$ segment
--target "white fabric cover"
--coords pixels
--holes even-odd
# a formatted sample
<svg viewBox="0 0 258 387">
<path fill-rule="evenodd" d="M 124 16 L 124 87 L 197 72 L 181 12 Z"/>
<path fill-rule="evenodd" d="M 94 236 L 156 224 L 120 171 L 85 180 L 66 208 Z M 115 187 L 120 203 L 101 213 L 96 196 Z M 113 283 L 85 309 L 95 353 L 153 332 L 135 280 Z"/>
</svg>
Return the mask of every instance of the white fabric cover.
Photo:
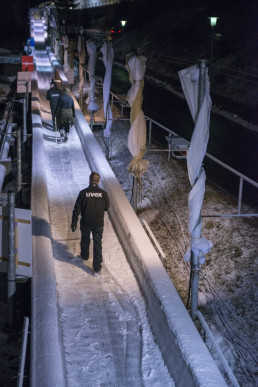
<svg viewBox="0 0 258 387">
<path fill-rule="evenodd" d="M 105 75 L 103 83 L 103 107 L 106 123 L 104 134 L 105 137 L 110 137 L 111 133 L 111 129 L 112 123 L 113 118 L 112 111 L 109 100 L 110 87 L 111 85 L 112 67 L 114 55 L 114 52 L 111 41 L 105 41 L 102 47 L 101 46 L 101 51 L 103 55 L 103 62 L 106 68 Z"/>
<path fill-rule="evenodd" d="M 88 110 L 90 111 L 94 111 L 98 110 L 98 106 L 95 102 L 95 68 L 97 56 L 96 47 L 92 40 L 88 40 L 86 43 L 88 55 L 89 55 L 88 67 L 89 71 L 89 84 L 90 82 L 89 96 L 86 102 L 87 104 L 88 102 Z"/>
<path fill-rule="evenodd" d="M 84 82 L 84 70 L 82 66 L 85 62 L 85 52 L 84 39 L 82 35 L 79 35 L 78 39 L 78 43 L 79 61 L 79 88 L 78 93 L 80 97 L 80 93 L 81 94 Z"/>
<path fill-rule="evenodd" d="M 190 67 L 179 71 L 179 76 L 182 88 L 189 107 L 194 123 L 196 123 L 196 117 L 198 109 L 198 86 L 199 74 L 199 70 L 196 66 L 192 66 Z"/>
<path fill-rule="evenodd" d="M 69 43 L 68 36 L 66 35 L 62 37 L 63 46 L 64 50 L 64 73 L 66 74 L 68 70 L 68 47 Z"/>
<path fill-rule="evenodd" d="M 130 117 L 131 127 L 128 136 L 128 147 L 133 157 L 131 162 L 128 167 L 129 171 L 135 176 L 140 177 L 146 170 L 148 166 L 148 161 L 142 159 L 145 152 L 146 136 L 146 122 L 144 114 L 141 108 L 143 98 L 142 94 L 144 83 L 144 76 L 146 68 L 146 57 L 133 54 L 129 54 L 127 57 L 127 62 L 126 66 L 129 73 L 129 78 L 132 85 L 127 94 L 127 100 L 131 107 L 131 113 Z"/>
<path fill-rule="evenodd" d="M 198 93 L 199 71 L 198 66 L 193 66 L 186 69 L 179 71 L 179 76 L 184 93 L 192 116 L 195 123 L 195 126 L 187 156 L 187 163 L 189 179 L 192 186 L 188 199 L 189 213 L 189 231 L 191 235 L 191 248 L 188 249 L 185 255 L 185 260 L 190 260 L 191 250 L 195 254 L 199 256 L 199 262 L 204 263 L 205 259 L 204 255 L 209 251 L 212 246 L 212 243 L 206 239 L 201 237 L 201 210 L 204 198 L 206 175 L 202 165 L 203 159 L 206 153 L 209 136 L 211 101 L 209 91 L 210 86 L 207 71 L 206 74 L 206 87 L 204 99 L 198 114 Z"/>
</svg>

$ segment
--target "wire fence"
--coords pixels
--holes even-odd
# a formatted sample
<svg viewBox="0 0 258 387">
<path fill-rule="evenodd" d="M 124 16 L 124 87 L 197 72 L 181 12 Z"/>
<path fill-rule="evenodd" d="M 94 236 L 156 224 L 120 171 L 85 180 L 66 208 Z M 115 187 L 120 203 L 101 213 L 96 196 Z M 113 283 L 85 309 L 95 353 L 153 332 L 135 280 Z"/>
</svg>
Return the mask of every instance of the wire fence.
<svg viewBox="0 0 258 387">
<path fill-rule="evenodd" d="M 236 69 L 229 67 L 225 67 L 219 64 L 219 62 L 215 62 L 214 64 L 213 62 L 213 73 L 215 74 L 224 76 L 230 78 L 236 79 L 240 81 L 252 83 L 256 85 L 258 85 L 258 74 L 256 74 Z M 155 52 L 155 53 L 152 54 L 152 58 L 157 58 L 162 61 L 164 62 L 171 63 L 175 65 L 189 66 L 193 64 L 193 60 L 192 60 L 185 58 L 181 58 L 170 56 Z"/>
<path fill-rule="evenodd" d="M 82 0 L 78 8 L 80 9 L 89 8 L 101 7 L 111 5 L 119 4 L 122 1 L 120 0 L 109 0 L 96 2 L 94 1 L 84 0 L 83 2 Z M 134 0 L 125 0 L 128 2 L 132 2 L 136 0 Z"/>
</svg>

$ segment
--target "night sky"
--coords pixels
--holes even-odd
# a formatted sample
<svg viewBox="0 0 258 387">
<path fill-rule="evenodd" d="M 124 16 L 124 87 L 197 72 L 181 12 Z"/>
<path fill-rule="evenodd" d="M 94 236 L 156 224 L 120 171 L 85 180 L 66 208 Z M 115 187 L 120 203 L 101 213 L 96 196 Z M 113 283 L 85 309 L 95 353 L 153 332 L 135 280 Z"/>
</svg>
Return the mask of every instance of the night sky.
<svg viewBox="0 0 258 387">
<path fill-rule="evenodd" d="M 208 0 L 210 1 L 200 0 L 136 0 L 134 4 L 140 7 L 137 13 L 134 6 L 128 10 L 126 2 L 120 6 L 121 10 L 125 9 L 129 20 L 131 17 L 130 26 L 141 24 L 149 17 L 155 16 L 162 8 L 170 6 L 171 12 L 171 22 L 175 24 L 178 19 L 182 18 L 182 31 L 188 32 L 187 25 L 191 30 L 191 35 L 198 34 L 202 28 L 207 28 L 207 16 L 221 16 L 218 24 L 223 35 L 223 44 L 230 49 L 233 43 L 238 50 L 237 43 L 243 44 L 243 39 L 254 40 L 258 32 L 257 8 L 255 0 L 215 0 Z M 17 0 L 7 1 L 0 0 L 1 9 L 0 18 L 0 47 L 19 49 L 28 36 L 29 32 L 28 17 L 28 11 L 31 7 L 36 6 L 42 2 L 38 0 Z M 143 14 L 141 10 L 145 13 L 146 18 L 143 18 Z M 184 14 L 189 15 L 184 20 Z M 159 33 L 161 38 L 164 31 Z M 207 33 L 204 29 L 202 33 Z M 148 7 L 144 6 L 148 3 Z"/>
</svg>

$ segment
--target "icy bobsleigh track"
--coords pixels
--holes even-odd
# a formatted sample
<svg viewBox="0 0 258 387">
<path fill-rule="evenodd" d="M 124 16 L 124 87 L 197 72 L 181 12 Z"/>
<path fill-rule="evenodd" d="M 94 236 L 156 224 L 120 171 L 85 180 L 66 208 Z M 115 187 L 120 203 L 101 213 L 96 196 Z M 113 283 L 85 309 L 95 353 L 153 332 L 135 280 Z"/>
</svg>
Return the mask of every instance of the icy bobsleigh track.
<svg viewBox="0 0 258 387">
<path fill-rule="evenodd" d="M 226 386 L 224 380 L 196 329 L 154 249 L 96 141 L 76 101 L 76 122 L 67 144 L 55 144 L 54 132 L 47 132 L 45 119 L 46 107 L 44 99 L 52 75 L 38 65 L 33 74 L 32 85 L 33 164 L 32 171 L 31 207 L 33 218 L 33 258 L 31 344 L 31 385 L 36 387 L 55 386 L 157 386 Z M 80 188 L 87 186 L 89 173 L 96 169 L 101 175 L 102 186 L 108 193 L 111 204 L 105 223 L 103 250 L 104 257 L 109 257 L 103 268 L 103 277 L 96 279 L 91 276 L 89 266 L 77 262 L 75 256 L 79 251 L 79 231 L 76 239 L 70 230 L 71 211 Z M 36 46 L 35 62 L 49 61 L 47 51 L 37 45 L 37 36 L 34 30 Z M 159 365 L 160 360 L 149 341 L 150 334 L 161 354 L 164 365 Z M 134 272 L 124 273 L 123 254 Z M 123 248 L 112 248 L 115 237 L 120 242 L 115 242 Z M 84 323 L 77 327 L 76 335 L 73 330 L 81 318 Z M 134 275 L 142 293 L 136 291 Z M 140 315 L 144 312 L 147 316 L 148 322 Z M 119 302 L 120 314 L 114 307 Z M 67 286 L 71 294 L 67 299 Z M 145 325 L 150 327 L 151 335 Z M 40 87 L 43 79 L 45 86 Z"/>
</svg>

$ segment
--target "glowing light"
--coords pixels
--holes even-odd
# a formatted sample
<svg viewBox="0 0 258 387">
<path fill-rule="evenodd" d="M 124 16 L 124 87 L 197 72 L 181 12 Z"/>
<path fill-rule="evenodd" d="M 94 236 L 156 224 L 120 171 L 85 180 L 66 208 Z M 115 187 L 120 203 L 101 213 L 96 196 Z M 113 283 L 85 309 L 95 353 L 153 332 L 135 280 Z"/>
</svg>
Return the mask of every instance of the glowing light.
<svg viewBox="0 0 258 387">
<path fill-rule="evenodd" d="M 211 27 L 215 27 L 217 22 L 218 17 L 209 17 L 210 21 Z"/>
</svg>

